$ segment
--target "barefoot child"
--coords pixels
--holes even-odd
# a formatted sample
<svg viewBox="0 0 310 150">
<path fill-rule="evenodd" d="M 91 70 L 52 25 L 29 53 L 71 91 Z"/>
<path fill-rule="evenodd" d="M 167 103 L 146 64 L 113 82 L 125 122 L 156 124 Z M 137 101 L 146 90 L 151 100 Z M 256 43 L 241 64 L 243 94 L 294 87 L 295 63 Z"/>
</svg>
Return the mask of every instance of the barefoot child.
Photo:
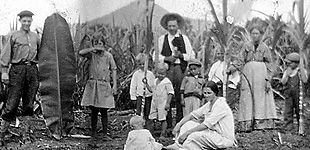
<svg viewBox="0 0 310 150">
<path fill-rule="evenodd" d="M 158 72 L 157 77 L 155 80 L 155 84 L 156 84 L 155 88 L 153 91 L 153 98 L 151 106 L 151 110 L 150 112 L 149 119 L 153 120 L 154 124 L 153 125 L 153 129 L 155 124 L 155 119 L 161 122 L 161 131 L 160 138 L 164 138 L 166 134 L 167 125 L 166 118 L 167 112 L 170 108 L 170 104 L 172 96 L 173 96 L 174 92 L 173 86 L 171 82 L 166 76 L 167 67 L 164 63 L 160 63 L 158 68 Z M 151 88 L 148 85 L 147 88 Z"/>
<path fill-rule="evenodd" d="M 298 123 L 300 117 L 299 112 L 299 95 L 302 89 L 300 89 L 300 84 L 302 83 L 303 84 L 307 82 L 308 78 L 307 72 L 306 70 L 300 61 L 300 57 L 298 53 L 294 52 L 287 55 L 285 61 L 287 62 L 288 66 L 284 73 L 281 81 L 284 86 L 285 84 L 286 88 L 284 93 L 285 99 L 285 104 L 284 119 L 285 123 L 284 125 L 284 129 L 288 131 L 292 131 L 294 128 L 293 120 L 294 118 L 294 114 L 296 115 L 297 121 Z"/>
<path fill-rule="evenodd" d="M 163 146 L 162 144 L 155 142 L 155 139 L 154 139 L 149 131 L 149 130 L 143 128 L 145 122 L 141 116 L 136 115 L 130 119 L 130 125 L 133 129 L 133 130 L 129 132 L 128 137 L 126 141 L 126 143 L 124 147 L 124 150 L 161 150 Z"/>
</svg>

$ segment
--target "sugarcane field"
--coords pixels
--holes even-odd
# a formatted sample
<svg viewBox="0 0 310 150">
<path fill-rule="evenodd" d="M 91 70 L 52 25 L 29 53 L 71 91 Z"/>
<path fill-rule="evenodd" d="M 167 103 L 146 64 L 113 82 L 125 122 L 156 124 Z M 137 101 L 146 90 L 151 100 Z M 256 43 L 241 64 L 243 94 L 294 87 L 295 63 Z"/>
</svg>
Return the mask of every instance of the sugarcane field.
<svg viewBox="0 0 310 150">
<path fill-rule="evenodd" d="M 0 0 L 0 150 L 190 150 L 222 149 L 229 150 L 310 150 L 310 2 L 306 0 L 72 0 L 68 1 L 58 0 Z"/>
</svg>

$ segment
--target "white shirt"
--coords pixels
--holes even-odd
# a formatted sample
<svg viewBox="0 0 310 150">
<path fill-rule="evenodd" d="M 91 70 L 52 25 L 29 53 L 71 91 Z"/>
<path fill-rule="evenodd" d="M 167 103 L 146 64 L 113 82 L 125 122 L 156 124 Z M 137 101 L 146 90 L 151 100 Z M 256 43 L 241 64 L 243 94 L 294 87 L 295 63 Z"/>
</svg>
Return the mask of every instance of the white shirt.
<svg viewBox="0 0 310 150">
<path fill-rule="evenodd" d="M 161 150 L 163 146 L 162 145 L 162 144 L 155 142 L 155 139 L 154 139 L 149 131 L 145 129 L 140 129 L 142 130 L 134 130 L 129 132 L 126 142 L 125 147 L 124 145 L 124 150 Z"/>
<path fill-rule="evenodd" d="M 145 86 L 142 80 L 144 77 L 144 71 L 140 70 L 135 71 L 132 77 L 130 87 L 130 94 L 131 100 L 136 100 L 136 97 L 139 96 L 143 96 L 144 90 L 144 86 Z M 154 74 L 150 71 L 148 69 L 147 74 L 147 80 L 149 85 L 153 88 L 155 87 L 155 78 Z M 147 97 L 152 96 L 152 93 L 145 88 L 146 95 L 145 96 Z"/>
<path fill-rule="evenodd" d="M 207 80 L 212 81 L 216 83 L 220 81 L 224 82 L 223 81 L 224 75 L 224 62 L 222 61 L 218 61 L 216 62 L 212 65 L 208 74 L 209 79 Z M 240 80 L 240 76 L 238 72 L 236 71 L 230 75 L 229 76 L 229 81 L 230 81 L 234 84 L 228 84 L 228 87 L 235 89 L 236 89 L 238 84 Z"/>
<path fill-rule="evenodd" d="M 192 47 L 190 42 L 187 36 L 182 34 L 182 38 L 183 36 L 186 51 L 187 52 L 183 54 L 184 60 L 187 61 L 195 58 L 195 54 Z M 164 58 L 166 57 L 161 54 L 165 37 L 168 34 L 163 34 L 165 35 L 160 36 L 158 40 L 159 59 L 159 62 L 164 62 Z M 176 37 L 180 36 L 180 33 L 175 34 L 177 35 L 171 35 L 169 32 L 168 35 L 168 40 L 170 48 L 172 52 L 172 55 L 174 55 L 176 47 L 175 48 L 172 44 L 172 40 Z M 180 60 L 178 58 L 175 62 L 176 64 L 180 63 Z M 153 60 L 155 60 L 155 52 L 153 55 Z"/>
</svg>

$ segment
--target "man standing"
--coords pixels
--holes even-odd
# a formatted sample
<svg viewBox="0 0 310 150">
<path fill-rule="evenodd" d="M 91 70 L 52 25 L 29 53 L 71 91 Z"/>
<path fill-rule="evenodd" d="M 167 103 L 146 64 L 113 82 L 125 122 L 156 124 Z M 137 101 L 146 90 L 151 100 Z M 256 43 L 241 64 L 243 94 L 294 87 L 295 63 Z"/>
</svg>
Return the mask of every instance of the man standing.
<svg viewBox="0 0 310 150">
<path fill-rule="evenodd" d="M 159 62 L 164 62 L 169 65 L 169 69 L 166 76 L 170 79 L 173 84 L 175 92 L 175 104 L 177 112 L 176 117 L 176 121 L 179 122 L 183 118 L 183 114 L 180 95 L 180 88 L 186 67 L 187 67 L 187 61 L 193 58 L 195 58 L 195 54 L 193 50 L 190 42 L 187 36 L 180 33 L 179 29 L 183 28 L 185 24 L 184 19 L 179 14 L 173 13 L 168 13 L 162 17 L 160 23 L 162 27 L 168 31 L 168 33 L 163 35 L 159 37 L 158 41 L 159 55 Z M 172 127 L 172 123 L 171 110 L 167 114 L 167 121 L 168 127 Z M 153 60 L 155 60 L 155 55 L 153 55 Z"/>
<path fill-rule="evenodd" d="M 0 139 L 1 145 L 4 145 L 4 138 L 5 134 L 8 130 L 11 121 L 14 121 L 17 115 L 17 111 L 21 97 L 23 105 L 22 116 L 27 116 L 24 121 L 26 122 L 26 128 L 23 134 L 23 142 L 27 143 L 31 142 L 29 134 L 30 129 L 29 126 L 29 116 L 33 116 L 33 104 L 38 88 L 39 84 L 38 77 L 38 71 L 37 64 L 38 60 L 37 55 L 40 42 L 39 36 L 35 33 L 30 31 L 30 27 L 33 19 L 32 20 L 33 13 L 29 11 L 25 10 L 18 14 L 21 25 L 20 30 L 14 31 L 9 34 L 8 40 L 0 56 L 0 62 L 2 67 L 1 72 L 2 70 L 2 82 L 8 85 L 8 98 L 6 103 L 3 108 L 1 125 L 0 130 Z M 8 71 L 9 65 L 11 65 L 9 72 Z"/>
</svg>

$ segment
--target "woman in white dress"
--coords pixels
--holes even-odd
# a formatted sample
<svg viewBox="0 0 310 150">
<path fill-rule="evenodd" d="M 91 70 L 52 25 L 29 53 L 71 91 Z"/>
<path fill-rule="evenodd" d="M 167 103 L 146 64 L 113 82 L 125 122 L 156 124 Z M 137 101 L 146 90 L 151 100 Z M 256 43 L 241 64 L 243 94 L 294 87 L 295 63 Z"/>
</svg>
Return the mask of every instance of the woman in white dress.
<svg viewBox="0 0 310 150">
<path fill-rule="evenodd" d="M 233 114 L 230 108 L 226 102 L 225 98 L 215 96 L 218 94 L 219 90 L 216 84 L 212 81 L 206 83 L 203 87 L 203 93 L 204 99 L 206 103 L 198 109 L 192 112 L 188 115 L 183 118 L 175 127 L 172 133 L 177 137 L 175 143 L 166 147 L 166 149 L 175 150 L 192 150 L 213 149 L 217 149 L 226 148 L 234 146 L 235 142 L 235 138 L 234 121 Z"/>
</svg>

